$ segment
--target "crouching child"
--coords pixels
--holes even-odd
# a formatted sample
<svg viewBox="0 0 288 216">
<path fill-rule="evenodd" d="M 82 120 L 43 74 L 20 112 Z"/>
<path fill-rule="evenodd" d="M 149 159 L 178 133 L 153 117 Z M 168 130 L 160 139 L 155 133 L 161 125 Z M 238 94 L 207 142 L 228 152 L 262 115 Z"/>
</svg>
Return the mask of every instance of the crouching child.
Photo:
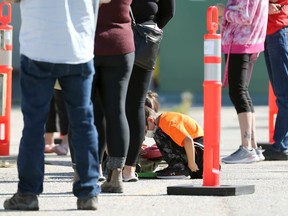
<svg viewBox="0 0 288 216">
<path fill-rule="evenodd" d="M 156 177 L 164 179 L 174 178 L 202 178 L 203 172 L 203 153 L 204 149 L 203 142 L 203 137 L 204 133 L 203 129 L 194 119 L 187 115 L 175 112 L 168 112 L 158 113 L 149 107 L 145 105 L 146 131 L 146 136 L 154 139 L 162 155 L 162 159 L 166 161 L 168 165 L 168 167 L 162 170 L 156 171 Z"/>
</svg>

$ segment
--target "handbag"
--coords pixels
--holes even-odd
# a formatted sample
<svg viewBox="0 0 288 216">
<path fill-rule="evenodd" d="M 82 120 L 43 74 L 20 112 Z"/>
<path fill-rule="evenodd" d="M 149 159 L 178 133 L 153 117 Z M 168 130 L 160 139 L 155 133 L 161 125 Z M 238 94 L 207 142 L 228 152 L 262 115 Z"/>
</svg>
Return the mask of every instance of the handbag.
<svg viewBox="0 0 288 216">
<path fill-rule="evenodd" d="M 160 47 L 160 43 L 163 37 L 163 31 L 160 29 L 154 28 L 150 26 L 147 25 L 137 24 L 134 18 L 131 7 L 130 9 L 130 13 L 132 20 L 132 27 L 134 35 L 135 51 L 135 60 L 134 64 L 142 68 L 149 70 L 153 70 L 155 69 L 156 61 L 159 51 Z"/>
</svg>

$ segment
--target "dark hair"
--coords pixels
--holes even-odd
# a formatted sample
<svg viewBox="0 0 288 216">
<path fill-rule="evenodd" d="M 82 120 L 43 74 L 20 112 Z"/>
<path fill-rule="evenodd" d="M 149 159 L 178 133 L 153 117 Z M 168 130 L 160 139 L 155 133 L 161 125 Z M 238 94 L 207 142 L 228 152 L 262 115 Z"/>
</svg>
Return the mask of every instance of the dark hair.
<svg viewBox="0 0 288 216">
<path fill-rule="evenodd" d="M 145 101 L 145 106 L 146 106 L 152 109 L 156 112 L 160 111 L 159 110 L 159 107 L 158 94 L 155 92 L 149 90 L 147 93 Z"/>
</svg>

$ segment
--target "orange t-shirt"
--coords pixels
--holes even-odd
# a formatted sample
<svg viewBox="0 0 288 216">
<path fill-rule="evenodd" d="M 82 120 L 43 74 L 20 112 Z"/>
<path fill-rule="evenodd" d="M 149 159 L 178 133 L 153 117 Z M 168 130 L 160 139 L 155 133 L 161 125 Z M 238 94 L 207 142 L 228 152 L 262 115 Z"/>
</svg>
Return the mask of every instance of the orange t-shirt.
<svg viewBox="0 0 288 216">
<path fill-rule="evenodd" d="M 180 146 L 183 147 L 184 145 L 183 141 L 187 136 L 191 136 L 193 139 L 204 136 L 204 132 L 202 128 L 194 119 L 189 116 L 180 113 L 172 112 L 165 112 L 160 115 L 158 127 L 160 127 L 164 133 L 165 133 L 176 143 Z"/>
</svg>

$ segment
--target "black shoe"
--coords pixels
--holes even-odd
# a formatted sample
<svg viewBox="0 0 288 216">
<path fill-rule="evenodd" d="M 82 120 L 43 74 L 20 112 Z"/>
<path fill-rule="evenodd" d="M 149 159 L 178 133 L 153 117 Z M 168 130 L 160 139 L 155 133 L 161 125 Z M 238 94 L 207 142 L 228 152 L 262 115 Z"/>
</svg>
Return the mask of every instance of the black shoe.
<svg viewBox="0 0 288 216">
<path fill-rule="evenodd" d="M 272 147 L 271 147 L 267 149 L 263 152 L 263 154 L 265 158 L 265 160 L 288 160 L 288 151 L 278 151 L 276 150 Z"/>
<path fill-rule="evenodd" d="M 7 210 L 39 210 L 39 207 L 37 195 L 31 195 L 33 194 L 28 195 L 24 195 L 17 192 L 18 193 L 14 194 L 12 198 L 8 199 L 5 200 L 4 204 L 4 208 Z"/>
<path fill-rule="evenodd" d="M 98 206 L 98 199 L 96 195 L 95 197 L 91 197 L 86 199 L 78 199 L 77 202 L 77 209 L 80 210 L 97 210 Z"/>
<path fill-rule="evenodd" d="M 160 179 L 190 179 L 190 176 L 189 171 L 184 165 L 180 164 L 176 164 L 172 166 L 169 166 L 166 168 L 162 170 L 155 172 L 156 173 L 156 177 Z"/>
</svg>

